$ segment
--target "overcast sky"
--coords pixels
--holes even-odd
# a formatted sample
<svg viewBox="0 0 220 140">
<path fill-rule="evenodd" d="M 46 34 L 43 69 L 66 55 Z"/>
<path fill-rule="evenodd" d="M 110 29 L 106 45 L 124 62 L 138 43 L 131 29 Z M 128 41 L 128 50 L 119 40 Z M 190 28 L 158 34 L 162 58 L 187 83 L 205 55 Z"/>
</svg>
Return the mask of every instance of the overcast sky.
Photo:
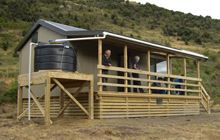
<svg viewBox="0 0 220 140">
<path fill-rule="evenodd" d="M 220 0 L 133 0 L 144 4 L 144 3 L 148 2 L 149 3 L 154 4 L 160 7 L 164 7 L 164 8 L 176 11 L 180 11 L 186 13 L 191 13 L 195 15 L 210 16 L 213 18 L 218 19 L 220 19 Z"/>
</svg>

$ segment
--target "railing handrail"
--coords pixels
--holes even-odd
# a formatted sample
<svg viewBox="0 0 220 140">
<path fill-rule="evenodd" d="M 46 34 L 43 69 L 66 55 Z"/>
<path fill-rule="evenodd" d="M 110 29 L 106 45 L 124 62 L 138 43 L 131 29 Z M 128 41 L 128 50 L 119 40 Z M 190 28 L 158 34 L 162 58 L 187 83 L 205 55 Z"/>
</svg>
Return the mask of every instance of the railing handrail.
<svg viewBox="0 0 220 140">
<path fill-rule="evenodd" d="M 202 98 L 200 99 L 202 99 L 201 102 L 206 111 L 210 114 L 211 113 L 210 106 L 210 96 L 209 95 L 202 84 L 203 83 L 200 83 L 201 91 Z"/>
<path fill-rule="evenodd" d="M 146 78 L 138 78 L 126 76 L 117 75 L 111 74 L 107 74 L 99 73 L 97 76 L 100 78 L 119 79 L 124 80 L 124 83 L 112 83 L 99 81 L 98 84 L 99 86 L 122 87 L 127 88 L 125 89 L 132 88 L 138 88 L 149 89 L 148 93 L 152 93 L 149 91 L 154 90 L 163 90 L 167 92 L 170 96 L 171 91 L 176 91 L 185 92 L 186 98 L 188 95 L 188 93 L 199 93 L 197 96 L 201 99 L 200 101 L 201 103 L 208 113 L 210 113 L 210 97 L 209 95 L 202 84 L 201 85 L 202 80 L 201 78 L 197 78 L 186 76 L 182 76 L 178 75 L 168 74 L 153 72 L 149 71 L 139 70 L 128 68 L 119 67 L 111 66 L 97 65 L 97 68 L 100 70 L 104 69 L 105 70 L 121 72 L 127 75 L 127 73 L 135 73 L 143 75 L 146 75 Z M 148 82 L 148 86 L 138 85 L 134 85 L 128 84 L 127 80 L 128 81 L 141 81 Z M 169 79 L 167 80 L 168 81 L 151 79 L 151 76 L 162 77 Z M 160 86 L 153 85 L 149 85 L 149 83 L 161 83 L 166 85 L 164 86 L 160 85 Z M 181 79 L 185 81 L 183 82 L 177 82 L 170 80 L 171 78 L 175 79 Z M 171 85 L 179 85 L 185 87 L 183 88 L 178 88 L 169 86 Z M 191 86 L 192 87 L 196 87 L 196 89 L 194 88 L 186 88 Z M 125 90 L 126 92 L 127 94 L 127 90 Z M 150 95 L 152 94 L 148 94 L 146 95 Z M 192 81 L 190 82 L 187 81 Z"/>
<path fill-rule="evenodd" d="M 197 96 L 183 96 L 175 95 L 159 94 L 150 94 L 134 93 L 128 93 L 118 94 L 118 92 L 110 92 L 110 95 L 109 92 L 107 92 L 103 91 L 105 92 L 101 92 L 99 93 L 98 91 L 98 95 L 107 96 L 122 97 L 144 97 L 159 98 L 174 98 L 189 99 L 201 99 L 201 97 Z"/>
<path fill-rule="evenodd" d="M 109 75 L 105 74 L 98 74 L 98 77 L 108 78 L 113 79 L 117 79 L 130 80 L 143 81 L 152 83 L 156 82 L 154 83 L 162 83 L 174 85 L 181 85 L 185 86 L 200 87 L 198 86 L 200 85 L 196 84 L 183 83 L 168 81 L 156 80 L 152 80 L 140 78 L 127 77 L 121 76 L 112 75 L 108 74 Z"/>
<path fill-rule="evenodd" d="M 98 85 L 107 86 L 118 87 L 122 87 L 135 88 L 139 88 L 150 89 L 148 88 L 152 89 L 159 90 L 163 90 L 167 91 L 165 90 L 178 91 L 182 91 L 191 92 L 195 92 L 199 93 L 201 91 L 199 90 L 185 89 L 170 88 L 164 87 L 157 87 L 153 86 L 149 87 L 147 86 L 143 86 L 129 85 L 121 84 L 109 83 L 105 83 L 101 82 L 103 83 L 98 83 Z"/>
<path fill-rule="evenodd" d="M 209 100 L 210 100 L 210 96 L 209 95 L 202 84 L 200 84 L 201 89 L 204 94 L 207 98 Z"/>
<path fill-rule="evenodd" d="M 170 75 L 161 73 L 153 72 L 145 71 L 141 70 L 137 70 L 128 68 L 117 67 L 113 66 L 108 67 L 108 66 L 101 65 L 97 65 L 98 70 L 99 69 L 102 69 L 116 71 L 125 72 L 134 73 L 143 74 L 151 76 L 167 77 L 170 78 L 177 78 L 185 80 L 198 81 L 199 83 L 199 81 L 201 82 L 202 81 L 201 78 L 196 78 L 192 77 L 184 76 L 169 74 Z"/>
</svg>

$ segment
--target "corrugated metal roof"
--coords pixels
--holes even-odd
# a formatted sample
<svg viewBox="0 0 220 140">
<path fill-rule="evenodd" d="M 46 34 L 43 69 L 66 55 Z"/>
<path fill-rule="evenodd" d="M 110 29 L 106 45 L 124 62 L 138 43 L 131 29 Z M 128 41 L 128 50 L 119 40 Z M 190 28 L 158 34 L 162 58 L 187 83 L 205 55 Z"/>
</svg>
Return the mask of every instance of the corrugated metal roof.
<svg viewBox="0 0 220 140">
<path fill-rule="evenodd" d="M 32 27 L 22 40 L 18 45 L 16 49 L 15 50 L 16 52 L 21 50 L 25 44 L 31 37 L 34 32 L 41 26 L 42 26 L 51 30 L 57 33 L 65 36 L 70 35 L 71 35 L 78 32 L 87 31 L 86 29 L 78 28 L 79 27 L 69 26 L 67 25 L 54 22 L 41 19 L 39 19 Z"/>
<path fill-rule="evenodd" d="M 64 31 L 86 31 L 86 29 L 84 29 L 72 26 L 67 25 L 54 22 L 50 21 L 43 20 L 45 21 L 43 22 L 50 24 L 50 25 L 58 28 Z"/>
</svg>

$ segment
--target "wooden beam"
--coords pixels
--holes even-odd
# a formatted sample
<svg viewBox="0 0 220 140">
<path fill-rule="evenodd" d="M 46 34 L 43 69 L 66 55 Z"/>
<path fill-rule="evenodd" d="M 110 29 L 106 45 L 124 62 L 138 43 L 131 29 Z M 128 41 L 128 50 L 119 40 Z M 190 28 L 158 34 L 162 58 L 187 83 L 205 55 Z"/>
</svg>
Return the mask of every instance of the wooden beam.
<svg viewBox="0 0 220 140">
<path fill-rule="evenodd" d="M 168 88 L 151 86 L 151 89 L 162 90 L 178 91 L 185 91 L 198 93 L 201 91 L 199 90 L 189 89 L 185 90 L 185 89 L 172 88 Z M 98 83 L 98 85 L 103 85 L 113 87 L 125 87 L 125 85 L 123 84 L 107 83 Z M 127 85 L 127 87 L 134 88 L 140 88 L 149 89 L 149 87 L 145 86 L 131 85 Z"/>
<path fill-rule="evenodd" d="M 103 74 L 102 75 L 98 75 L 99 77 L 103 77 L 115 79 L 122 79 L 133 80 L 146 82 L 155 83 L 163 83 L 167 84 L 170 83 L 172 85 L 181 85 L 185 86 L 184 85 L 193 87 L 197 87 L 199 86 L 198 84 L 194 84 L 188 83 L 187 84 L 183 83 L 179 83 L 170 81 L 171 82 L 165 81 L 153 80 L 149 80 L 145 78 L 136 78 L 128 77 L 126 78 L 123 76 L 110 75 L 108 74 L 109 75 Z"/>
<path fill-rule="evenodd" d="M 151 53 L 149 49 L 147 52 L 147 70 L 150 74 L 151 70 L 151 62 L 150 64 L 151 58 L 150 60 L 151 56 Z M 148 93 L 151 94 L 151 89 L 150 86 L 151 88 L 151 83 L 149 82 L 148 81 L 148 86 L 149 88 Z M 151 79 L 151 77 L 148 73 L 147 79 L 150 81 Z"/>
<path fill-rule="evenodd" d="M 45 123 L 46 125 L 50 125 L 51 124 L 50 115 L 50 99 L 51 93 L 50 89 L 51 83 L 51 79 L 48 75 L 47 78 L 45 85 L 45 98 L 44 96 L 45 100 Z"/>
<path fill-rule="evenodd" d="M 26 113 L 28 110 L 28 108 L 27 108 L 18 116 L 17 117 L 18 120 L 22 118 Z M 41 100 L 43 97 L 44 99 L 45 94 L 44 94 L 36 99 Z M 53 85 L 50 90 L 51 90 L 51 93 L 52 91 L 56 86 L 57 85 Z M 34 102 L 33 102 L 30 107 L 32 107 L 37 104 Z"/>
<path fill-rule="evenodd" d="M 187 68 L 186 64 L 187 66 L 186 58 L 183 58 L 183 65 L 184 63 L 183 68 L 184 72 L 183 73 L 186 78 L 187 76 L 187 71 L 186 66 Z"/>
<path fill-rule="evenodd" d="M 124 47 L 124 68 L 127 69 L 128 67 L 128 52 L 126 44 Z M 128 73 L 126 72 L 124 72 L 124 77 L 127 78 L 128 77 Z M 128 84 L 128 80 L 124 80 L 125 86 L 129 85 Z M 125 91 L 126 94 L 128 92 L 128 88 L 126 86 L 124 91 Z"/>
<path fill-rule="evenodd" d="M 66 105 L 62 107 L 64 108 L 60 108 L 62 109 L 58 112 L 57 117 L 60 117 L 62 114 L 63 116 L 63 114 L 66 109 L 70 104 L 72 102 L 71 98 L 66 104 Z"/>
<path fill-rule="evenodd" d="M 50 89 L 51 92 L 58 86 L 55 84 L 54 83 Z"/>
<path fill-rule="evenodd" d="M 202 98 L 198 96 L 186 96 L 174 95 L 158 94 L 152 94 L 136 93 L 130 93 L 118 94 L 118 92 L 104 92 L 103 90 L 103 93 L 99 93 L 97 94 L 101 97 L 133 97 L 148 98 L 163 98 L 170 99 L 168 98 L 173 99 L 171 98 L 176 99 L 189 99 L 191 100 L 196 99 L 200 100 Z"/>
<path fill-rule="evenodd" d="M 167 76 L 167 81 L 170 82 L 170 57 L 168 53 L 167 55 L 167 72 L 168 78 Z M 169 90 L 171 87 L 172 86 L 168 83 L 168 93 L 170 96 L 170 90 Z"/>
<path fill-rule="evenodd" d="M 19 120 L 20 119 L 27 113 L 28 109 L 27 107 L 17 118 Z M 34 102 L 33 102 L 30 107 L 32 107 L 37 104 Z M 42 96 L 38 98 L 39 100 L 43 98 L 45 95 L 43 94 Z"/>
<path fill-rule="evenodd" d="M 34 102 L 36 104 L 43 116 L 45 116 L 45 111 L 43 107 L 40 103 L 37 98 L 34 94 L 32 90 L 31 89 L 30 95 Z M 20 117 L 19 115 L 18 120 Z M 24 112 L 26 112 L 25 110 Z M 32 105 L 31 104 L 31 106 L 32 106 Z M 23 114 L 23 113 L 22 112 L 22 114 Z M 49 121 L 50 121 L 50 120 L 49 119 Z"/>
<path fill-rule="evenodd" d="M 22 97 L 23 93 L 23 87 L 19 85 L 18 87 L 17 96 L 17 117 L 22 113 L 23 109 L 23 101 Z"/>
<path fill-rule="evenodd" d="M 102 65 L 102 41 L 100 38 L 98 41 L 98 65 Z M 103 86 L 101 85 L 99 87 L 98 85 L 98 90 L 100 93 L 103 89 Z M 98 69 L 98 74 L 102 74 L 102 69 Z M 102 78 L 100 77 L 98 81 L 101 83 L 102 83 Z"/>
<path fill-rule="evenodd" d="M 64 93 L 61 89 L 60 94 L 60 100 L 59 98 L 60 105 L 60 109 L 61 111 L 64 107 L 64 102 L 65 98 Z M 63 111 L 62 114 L 63 116 Z M 59 116 L 60 116 L 60 115 L 59 114 Z"/>
<path fill-rule="evenodd" d="M 187 73 L 186 64 L 186 58 L 183 58 L 183 68 L 184 72 L 183 73 L 185 77 L 187 77 Z M 184 79 L 184 85 L 185 83 L 184 89 L 187 90 L 187 80 Z M 185 90 L 185 95 L 187 95 L 187 92 Z"/>
<path fill-rule="evenodd" d="M 43 116 L 45 116 L 45 111 L 41 105 L 37 98 L 33 93 L 32 89 L 30 93 L 32 99 L 33 99 L 39 109 Z"/>
<path fill-rule="evenodd" d="M 57 116 L 57 117 L 61 117 L 59 116 L 63 115 L 64 112 L 71 102 L 76 103 L 71 100 L 73 99 L 70 99 L 65 106 L 62 107 L 59 112 Z M 80 92 L 83 88 L 85 84 L 84 82 L 81 87 L 80 87 L 74 92 L 74 96 L 77 97 L 78 96 Z M 64 92 L 62 91 L 61 91 L 62 93 Z"/>
<path fill-rule="evenodd" d="M 166 74 L 154 72 L 150 72 L 141 70 L 130 69 L 126 69 L 121 67 L 117 67 L 113 66 L 110 67 L 99 65 L 96 67 L 99 69 L 104 69 L 112 71 L 119 71 L 124 72 L 128 71 L 126 72 L 136 73 L 148 75 L 162 77 L 168 77 L 168 75 Z M 172 78 L 177 78 L 189 80 L 194 81 L 201 81 L 201 79 L 200 78 L 188 77 L 181 76 L 177 75 L 174 75 L 170 74 L 169 77 Z"/>
<path fill-rule="evenodd" d="M 201 61 L 197 60 L 197 77 L 200 78 L 200 62 Z"/>
<path fill-rule="evenodd" d="M 89 98 L 89 104 L 88 108 L 89 112 L 89 119 L 94 119 L 94 82 L 92 79 L 90 82 L 89 95 L 88 94 Z"/>
<path fill-rule="evenodd" d="M 197 78 L 200 78 L 200 62 L 201 61 L 197 60 Z M 199 95 L 200 97 L 202 93 L 201 86 L 199 88 L 199 89 L 201 92 L 200 91 Z M 198 85 L 200 85 L 202 84 L 200 83 L 202 82 L 198 81 Z"/>
<path fill-rule="evenodd" d="M 53 79 L 53 81 L 59 86 L 57 87 L 61 87 L 59 88 L 64 91 L 74 102 L 77 106 L 78 104 L 78 107 L 82 110 L 83 110 L 84 113 L 89 116 L 89 114 L 87 110 L 74 98 L 76 97 L 73 97 L 71 93 L 67 90 L 66 90 L 62 84 L 56 79 Z"/>
<path fill-rule="evenodd" d="M 172 60 L 171 56 L 169 56 L 170 60 L 169 69 L 170 67 L 170 74 L 173 74 L 173 60 L 172 62 L 173 58 Z"/>
</svg>

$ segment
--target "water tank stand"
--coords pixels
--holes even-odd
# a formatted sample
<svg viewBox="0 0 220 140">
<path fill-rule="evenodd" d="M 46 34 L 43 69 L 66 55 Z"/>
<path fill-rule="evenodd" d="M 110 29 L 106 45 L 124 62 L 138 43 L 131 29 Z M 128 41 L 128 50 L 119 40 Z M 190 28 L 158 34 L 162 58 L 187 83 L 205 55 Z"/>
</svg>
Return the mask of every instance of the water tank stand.
<svg viewBox="0 0 220 140">
<path fill-rule="evenodd" d="M 69 98 L 69 102 L 73 102 L 87 115 L 89 119 L 94 119 L 94 96 L 93 85 L 94 87 L 93 75 L 89 74 L 79 73 L 74 72 L 52 71 L 43 71 L 39 72 L 33 72 L 31 75 L 31 79 L 32 83 L 30 83 L 34 86 L 35 85 L 44 84 L 45 90 L 44 94 L 40 97 L 35 94 L 31 88 L 31 97 L 33 101 L 32 105 L 30 106 L 36 105 L 40 111 L 44 118 L 45 124 L 48 125 L 52 124 L 51 115 L 51 111 L 50 107 L 51 103 L 51 94 L 53 90 L 56 87 L 60 88 L 63 92 L 61 92 L 66 94 Z M 28 74 L 22 74 L 18 76 L 18 102 L 17 119 L 19 120 L 25 116 L 28 110 L 27 108 L 23 110 L 23 99 L 22 97 L 24 93 L 24 88 L 27 88 L 28 84 Z M 84 86 L 88 86 L 89 87 L 88 98 L 88 109 L 87 109 L 75 98 L 78 93 L 79 95 L 81 90 Z M 69 105 L 69 104 L 64 105 L 66 106 L 62 105 L 62 107 L 57 115 L 57 117 L 61 116 L 65 110 Z M 66 89 L 68 88 L 72 88 L 74 87 L 78 87 L 78 89 L 75 93 L 74 96 Z M 40 103 L 39 99 L 44 99 L 44 106 Z"/>
</svg>

